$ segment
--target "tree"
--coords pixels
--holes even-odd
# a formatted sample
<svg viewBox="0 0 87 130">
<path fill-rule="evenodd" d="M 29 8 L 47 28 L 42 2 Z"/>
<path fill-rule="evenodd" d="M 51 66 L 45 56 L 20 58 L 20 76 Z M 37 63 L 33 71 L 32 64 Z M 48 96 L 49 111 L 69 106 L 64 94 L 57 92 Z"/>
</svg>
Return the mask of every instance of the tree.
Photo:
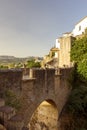
<svg viewBox="0 0 87 130">
<path fill-rule="evenodd" d="M 34 58 L 33 60 L 31 60 L 27 61 L 27 65 L 25 65 L 29 68 L 36 67 L 41 67 L 40 62 L 35 62 Z"/>
<path fill-rule="evenodd" d="M 0 69 L 8 69 L 8 67 L 9 66 L 5 65 L 0 64 Z"/>
<path fill-rule="evenodd" d="M 87 128 L 87 36 L 85 35 L 84 37 L 77 39 L 74 40 L 72 44 L 71 55 L 71 59 L 75 64 L 73 76 L 71 77 L 72 79 L 70 81 L 72 88 L 72 89 L 67 105 L 67 114 L 71 113 L 70 114 L 71 125 L 72 123 L 73 125 L 73 129 L 76 130 L 86 130 Z M 70 124 L 70 122 L 67 123 Z"/>
<path fill-rule="evenodd" d="M 23 66 L 23 64 L 19 62 L 20 63 L 16 63 L 15 65 L 15 68 L 22 68 Z"/>
<path fill-rule="evenodd" d="M 82 38 L 77 39 L 72 43 L 71 54 L 71 60 L 75 62 L 74 63 L 78 64 L 77 65 L 77 70 L 80 75 L 85 79 L 87 79 L 87 36 L 86 35 Z"/>
<path fill-rule="evenodd" d="M 15 68 L 15 63 L 10 63 L 9 66 L 9 68 Z"/>
</svg>

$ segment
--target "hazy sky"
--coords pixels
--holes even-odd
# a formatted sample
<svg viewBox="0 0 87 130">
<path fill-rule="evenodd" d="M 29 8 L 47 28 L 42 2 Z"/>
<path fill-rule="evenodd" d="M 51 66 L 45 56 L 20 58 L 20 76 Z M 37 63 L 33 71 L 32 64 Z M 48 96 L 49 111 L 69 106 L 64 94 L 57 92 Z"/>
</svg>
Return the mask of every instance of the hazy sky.
<svg viewBox="0 0 87 130">
<path fill-rule="evenodd" d="M 0 0 L 0 55 L 11 55 L 19 57 L 32 56 L 43 56 L 46 54 L 48 54 L 49 50 L 52 46 L 54 46 L 56 38 L 57 38 L 63 34 L 61 33 L 73 31 L 72 30 L 77 22 L 86 16 L 87 16 L 87 0 Z"/>
</svg>

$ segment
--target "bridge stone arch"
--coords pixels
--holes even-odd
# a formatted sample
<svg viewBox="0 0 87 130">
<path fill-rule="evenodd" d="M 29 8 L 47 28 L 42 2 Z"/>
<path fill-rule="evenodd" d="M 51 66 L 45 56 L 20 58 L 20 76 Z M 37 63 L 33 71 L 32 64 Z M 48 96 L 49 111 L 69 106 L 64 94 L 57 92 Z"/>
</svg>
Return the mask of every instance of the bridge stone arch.
<svg viewBox="0 0 87 130">
<path fill-rule="evenodd" d="M 21 97 L 22 107 L 20 111 L 20 113 L 23 117 L 24 127 L 27 127 L 27 125 L 30 121 L 33 114 L 37 107 L 44 101 L 51 101 L 52 104 L 52 102 L 57 105 L 56 106 L 58 111 L 58 117 L 59 117 L 62 110 L 66 102 L 70 92 L 70 87 L 69 89 L 67 80 L 69 76 L 70 72 L 71 69 L 67 68 L 69 69 L 61 69 L 56 71 L 56 75 L 54 69 L 34 69 L 31 71 L 30 72 L 31 76 L 27 78 L 23 78 L 22 83 L 22 88 Z"/>
<path fill-rule="evenodd" d="M 4 124 L 8 130 L 25 130 L 26 127 L 27 129 L 27 124 L 29 123 L 34 112 L 37 108 L 43 101 L 47 101 L 51 103 L 55 104 L 58 112 L 58 121 L 61 114 L 61 113 L 67 100 L 71 90 L 68 83 L 68 79 L 72 70 L 72 68 L 61 68 L 59 69 L 33 69 L 27 70 L 27 75 L 22 75 L 23 70 L 8 70 L 0 71 L 0 84 L 1 82 L 0 88 L 1 92 L 0 90 L 1 95 L 3 93 L 4 95 L 4 90 L 6 90 L 6 88 L 12 90 L 12 92 L 14 92 L 18 98 L 20 98 L 21 105 L 21 109 L 17 113 L 14 113 L 14 109 L 12 107 L 13 111 L 13 114 L 9 113 L 8 117 L 6 112 L 4 111 L 0 113 L 5 113 L 7 118 L 2 117 L 3 120 L 4 118 Z M 9 116 L 10 114 L 10 118 L 9 120 Z M 6 107 L 5 105 L 4 107 Z"/>
<path fill-rule="evenodd" d="M 51 100 L 46 100 L 44 101 L 37 107 L 32 116 L 28 126 L 29 126 L 29 130 L 31 130 L 38 129 L 36 130 L 40 129 L 43 130 L 41 129 L 49 130 L 47 129 L 53 130 L 57 130 L 58 128 L 58 110 L 56 104 Z"/>
</svg>

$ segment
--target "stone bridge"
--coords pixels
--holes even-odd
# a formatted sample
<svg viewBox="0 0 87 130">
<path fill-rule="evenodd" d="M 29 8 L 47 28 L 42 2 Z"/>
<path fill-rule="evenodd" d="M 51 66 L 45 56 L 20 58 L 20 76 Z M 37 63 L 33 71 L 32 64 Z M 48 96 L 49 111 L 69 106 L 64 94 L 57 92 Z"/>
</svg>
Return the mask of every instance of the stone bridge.
<svg viewBox="0 0 87 130">
<path fill-rule="evenodd" d="M 48 108 L 45 112 L 46 117 L 48 114 L 48 117 L 44 118 L 44 120 L 49 119 L 49 120 L 49 123 L 51 120 L 51 124 L 52 122 L 51 118 L 55 118 L 55 123 L 56 121 L 55 128 L 49 128 L 51 130 L 59 130 L 59 123 L 58 121 L 65 104 L 66 104 L 68 97 L 70 93 L 70 89 L 68 81 L 72 68 L 63 68 L 59 69 L 31 69 L 23 71 L 21 70 L 10 70 L 0 71 L 0 93 L 1 96 L 3 92 L 7 87 L 7 89 L 11 89 L 20 99 L 21 103 L 21 107 L 19 111 L 16 113 L 12 115 L 12 113 L 9 117 L 9 113 L 4 112 L 4 110 L 0 109 L 0 118 L 3 111 L 6 117 L 2 119 L 6 120 L 4 121 L 4 125 L 7 129 L 8 130 L 34 130 L 34 128 L 30 128 L 31 121 L 34 114 L 37 109 L 38 108 L 39 108 L 38 111 L 42 108 L 38 107 L 40 106 L 40 104 L 44 103 L 44 101 L 51 105 L 48 105 L 54 108 L 52 112 L 50 108 Z M 41 129 L 42 130 L 48 130 L 49 125 L 47 128 L 46 125 L 47 120 L 45 123 L 44 121 L 43 129 Z M 42 123 L 42 117 L 37 121 L 41 123 Z M 40 127 L 39 125 L 39 128 L 35 128 L 35 130 L 39 130 L 40 130 Z M 50 116 L 51 119 L 50 119 L 49 118 L 49 114 Z M 43 110 L 47 108 L 43 108 Z M 38 125 L 37 123 L 36 126 Z M 41 122 L 40 121 L 41 118 Z"/>
</svg>

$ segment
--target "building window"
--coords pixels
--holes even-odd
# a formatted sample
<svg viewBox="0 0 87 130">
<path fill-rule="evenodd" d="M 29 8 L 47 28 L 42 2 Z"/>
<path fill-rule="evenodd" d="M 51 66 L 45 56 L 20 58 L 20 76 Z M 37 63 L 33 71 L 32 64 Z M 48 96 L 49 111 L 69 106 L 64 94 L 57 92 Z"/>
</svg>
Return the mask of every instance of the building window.
<svg viewBox="0 0 87 130">
<path fill-rule="evenodd" d="M 79 32 L 81 30 L 81 26 L 79 26 Z"/>
</svg>

